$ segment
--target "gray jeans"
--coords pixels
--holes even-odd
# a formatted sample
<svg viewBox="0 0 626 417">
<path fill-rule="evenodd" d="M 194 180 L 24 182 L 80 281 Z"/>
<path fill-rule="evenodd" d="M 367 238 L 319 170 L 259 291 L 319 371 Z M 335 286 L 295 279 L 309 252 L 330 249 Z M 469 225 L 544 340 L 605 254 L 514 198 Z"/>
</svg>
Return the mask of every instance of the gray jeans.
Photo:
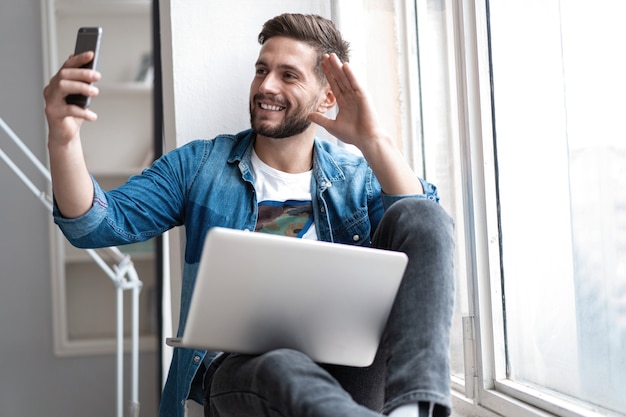
<svg viewBox="0 0 626 417">
<path fill-rule="evenodd" d="M 405 252 L 409 257 L 409 262 L 393 307 L 374 363 L 369 368 L 355 368 L 342 366 L 317 364 L 300 352 L 287 349 L 276 350 L 257 356 L 234 354 L 223 355 L 210 366 L 205 383 L 205 416 L 215 417 L 276 416 L 284 417 L 365 416 L 378 416 L 406 403 L 428 402 L 435 403 L 434 416 L 447 416 L 450 412 L 449 336 L 454 305 L 454 252 L 453 221 L 437 203 L 420 199 L 404 199 L 397 202 L 387 210 L 372 240 L 373 247 Z"/>
</svg>

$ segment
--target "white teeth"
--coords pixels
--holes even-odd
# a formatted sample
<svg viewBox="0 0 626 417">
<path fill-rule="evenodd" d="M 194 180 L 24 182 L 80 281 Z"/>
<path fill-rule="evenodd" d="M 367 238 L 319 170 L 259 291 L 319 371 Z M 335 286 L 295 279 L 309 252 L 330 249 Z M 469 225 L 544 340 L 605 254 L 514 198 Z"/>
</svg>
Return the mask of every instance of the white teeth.
<svg viewBox="0 0 626 417">
<path fill-rule="evenodd" d="M 270 105 L 262 103 L 260 105 L 262 109 L 274 111 L 279 111 L 283 109 L 281 108 L 283 107 Z"/>
</svg>

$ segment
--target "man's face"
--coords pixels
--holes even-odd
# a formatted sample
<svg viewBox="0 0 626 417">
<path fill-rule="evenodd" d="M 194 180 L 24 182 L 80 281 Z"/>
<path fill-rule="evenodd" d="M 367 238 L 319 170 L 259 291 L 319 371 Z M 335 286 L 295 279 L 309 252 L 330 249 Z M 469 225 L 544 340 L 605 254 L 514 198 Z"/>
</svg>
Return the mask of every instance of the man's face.
<svg viewBox="0 0 626 417">
<path fill-rule="evenodd" d="M 266 41 L 262 47 L 255 68 L 255 76 L 251 84 L 250 97 L 250 105 L 251 127 L 260 135 L 272 138 L 284 138 L 296 135 L 305 131 L 311 124 L 307 119 L 309 114 L 316 111 L 324 98 L 325 92 L 321 83 L 314 71 L 317 60 L 317 53 L 312 47 L 302 42 L 287 37 L 273 37 Z"/>
</svg>

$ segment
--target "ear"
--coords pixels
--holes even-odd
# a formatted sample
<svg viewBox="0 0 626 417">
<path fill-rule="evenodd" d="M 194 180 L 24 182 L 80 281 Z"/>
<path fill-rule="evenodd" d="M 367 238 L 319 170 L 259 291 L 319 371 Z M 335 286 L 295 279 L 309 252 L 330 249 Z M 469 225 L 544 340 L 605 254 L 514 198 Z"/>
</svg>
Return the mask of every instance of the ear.
<svg viewBox="0 0 626 417">
<path fill-rule="evenodd" d="M 322 102 L 318 105 L 317 111 L 323 114 L 334 107 L 337 103 L 336 98 L 328 83 L 324 90 L 324 94 Z"/>
</svg>

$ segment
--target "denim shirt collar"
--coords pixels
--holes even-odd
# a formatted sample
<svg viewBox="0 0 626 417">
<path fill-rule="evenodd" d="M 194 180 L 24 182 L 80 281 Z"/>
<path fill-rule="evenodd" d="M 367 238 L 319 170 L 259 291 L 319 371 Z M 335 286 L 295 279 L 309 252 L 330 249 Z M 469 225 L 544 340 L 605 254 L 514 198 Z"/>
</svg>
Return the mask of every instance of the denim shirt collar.
<svg viewBox="0 0 626 417">
<path fill-rule="evenodd" d="M 314 140 L 314 153 L 313 176 L 320 192 L 331 186 L 335 182 L 345 180 L 346 176 L 341 168 L 322 145 L 322 141 L 316 137 Z M 228 160 L 229 163 L 238 163 L 244 179 L 252 182 L 251 163 L 251 159 L 256 133 L 251 129 L 241 132 L 237 136 L 237 143 L 233 148 Z"/>
</svg>

